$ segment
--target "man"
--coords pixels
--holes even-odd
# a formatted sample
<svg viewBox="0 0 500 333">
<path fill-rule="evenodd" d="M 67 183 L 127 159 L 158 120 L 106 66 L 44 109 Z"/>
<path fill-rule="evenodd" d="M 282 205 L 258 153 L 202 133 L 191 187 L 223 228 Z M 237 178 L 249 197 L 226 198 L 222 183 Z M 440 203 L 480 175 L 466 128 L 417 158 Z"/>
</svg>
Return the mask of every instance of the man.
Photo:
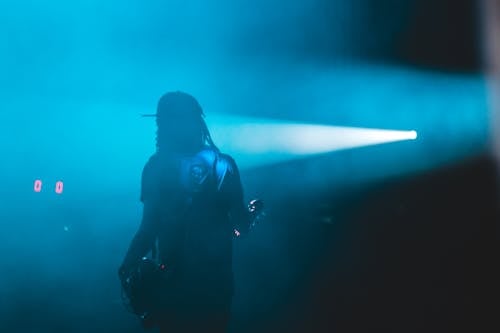
<svg viewBox="0 0 500 333">
<path fill-rule="evenodd" d="M 243 193 L 237 165 L 231 157 L 220 152 L 213 142 L 203 117 L 203 111 L 194 97 L 182 92 L 169 92 L 162 96 L 157 106 L 156 121 L 157 125 L 156 152 L 145 165 L 142 175 L 141 200 L 144 204 L 142 222 L 118 271 L 122 282 L 137 265 L 141 258 L 157 246 L 159 261 L 171 274 L 164 289 L 158 291 L 165 301 L 161 310 L 156 316 L 155 321 L 161 332 L 224 332 L 227 327 L 233 290 L 232 261 L 232 241 L 235 229 L 243 233 L 248 231 L 251 223 L 249 213 L 243 201 Z"/>
</svg>

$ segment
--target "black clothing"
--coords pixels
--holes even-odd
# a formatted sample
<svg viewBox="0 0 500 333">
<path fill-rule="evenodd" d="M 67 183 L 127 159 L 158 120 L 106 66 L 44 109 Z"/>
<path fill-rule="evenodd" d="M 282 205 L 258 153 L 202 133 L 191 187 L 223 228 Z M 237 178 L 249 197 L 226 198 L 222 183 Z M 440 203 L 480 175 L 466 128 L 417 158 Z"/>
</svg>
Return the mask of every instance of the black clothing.
<svg viewBox="0 0 500 333">
<path fill-rule="evenodd" d="M 164 318 L 168 318 L 199 317 L 210 312 L 217 312 L 210 318 L 228 318 L 230 301 L 233 291 L 232 258 L 232 241 L 234 228 L 241 232 L 247 231 L 250 225 L 249 215 L 243 200 L 243 193 L 238 168 L 231 157 L 206 147 L 195 155 L 154 154 L 145 165 L 142 175 L 141 200 L 144 204 L 143 219 L 126 255 L 122 266 L 126 269 L 134 266 L 142 256 L 146 255 L 157 242 L 159 258 L 172 272 L 172 280 L 168 290 L 164 292 L 166 301 Z"/>
</svg>

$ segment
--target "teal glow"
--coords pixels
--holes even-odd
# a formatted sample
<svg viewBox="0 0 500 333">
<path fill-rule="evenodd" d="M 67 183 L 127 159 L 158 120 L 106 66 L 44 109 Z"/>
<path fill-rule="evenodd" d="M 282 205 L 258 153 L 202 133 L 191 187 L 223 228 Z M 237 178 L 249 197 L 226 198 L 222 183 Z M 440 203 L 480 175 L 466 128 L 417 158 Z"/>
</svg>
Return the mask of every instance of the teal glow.
<svg viewBox="0 0 500 333">
<path fill-rule="evenodd" d="M 17 179 L 9 178 L 3 180 L 10 194 L 22 196 L 22 189 L 33 187 L 32 178 L 52 183 L 65 178 L 65 197 L 77 192 L 84 195 L 107 189 L 131 193 L 138 193 L 139 179 L 144 163 L 154 151 L 155 123 L 153 118 L 142 118 L 141 114 L 154 113 L 157 99 L 163 91 L 177 89 L 188 91 L 197 97 L 205 111 L 206 119 L 217 145 L 234 156 L 242 169 L 305 158 L 311 158 L 331 152 L 336 172 L 346 182 L 356 182 L 437 167 L 477 153 L 486 147 L 488 139 L 488 119 L 485 78 L 479 76 L 447 75 L 390 67 L 350 65 L 323 71 L 306 67 L 297 67 L 294 72 L 283 73 L 278 67 L 265 74 L 270 79 L 262 83 L 255 74 L 243 69 L 233 72 L 228 70 L 217 76 L 220 86 L 207 84 L 207 73 L 195 73 L 187 67 L 169 72 L 167 85 L 150 86 L 148 96 L 135 101 L 135 96 L 103 99 L 72 100 L 67 97 L 48 95 L 39 100 L 19 98 L 16 102 L 3 101 L 5 113 L 0 124 L 4 155 L 9 157 L 4 164 L 6 173 L 16 175 Z M 356 136 L 349 142 L 342 142 L 339 130 L 343 128 L 352 132 L 356 128 L 367 133 L 364 129 L 403 130 L 401 138 Z M 193 83 L 188 84 L 181 74 L 182 70 Z M 137 93 L 149 89 L 146 84 L 138 89 Z M 357 147 L 348 155 L 339 153 Z M 369 140 L 394 143 L 381 145 Z M 280 74 L 285 83 L 278 85 Z"/>
</svg>

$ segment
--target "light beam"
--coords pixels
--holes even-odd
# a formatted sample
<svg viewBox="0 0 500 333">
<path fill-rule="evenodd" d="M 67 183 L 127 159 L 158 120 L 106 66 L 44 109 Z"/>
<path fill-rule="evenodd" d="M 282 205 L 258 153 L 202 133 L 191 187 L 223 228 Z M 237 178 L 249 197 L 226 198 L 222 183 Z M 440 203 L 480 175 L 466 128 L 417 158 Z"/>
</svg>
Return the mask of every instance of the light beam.
<svg viewBox="0 0 500 333">
<path fill-rule="evenodd" d="M 408 140 L 416 140 L 418 135 L 415 130 L 395 130 L 348 127 L 293 123 L 266 119 L 255 119 L 223 115 L 218 115 L 206 120 L 209 126 L 215 141 L 222 150 L 238 157 L 244 167 L 273 163 L 300 157 L 368 146 Z"/>
</svg>

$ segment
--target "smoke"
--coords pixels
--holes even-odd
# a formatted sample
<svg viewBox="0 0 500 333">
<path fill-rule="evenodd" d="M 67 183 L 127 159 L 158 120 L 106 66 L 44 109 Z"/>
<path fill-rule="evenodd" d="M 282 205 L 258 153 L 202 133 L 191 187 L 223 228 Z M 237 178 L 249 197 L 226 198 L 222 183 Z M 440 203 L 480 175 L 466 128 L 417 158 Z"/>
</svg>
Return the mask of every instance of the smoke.
<svg viewBox="0 0 500 333">
<path fill-rule="evenodd" d="M 408 6 L 389 0 L 376 13 L 394 12 L 377 31 L 372 8 L 361 1 L 303 1 L 259 0 L 248 2 L 224 0 L 210 1 L 82 1 L 33 1 L 0 3 L 0 150 L 3 156 L 0 174 L 2 275 L 0 279 L 0 331 L 46 332 L 137 331 L 139 323 L 121 307 L 116 269 L 140 220 L 142 206 L 138 203 L 141 168 L 154 149 L 154 122 L 140 117 L 142 113 L 153 113 L 158 97 L 170 90 L 185 90 L 198 98 L 214 128 L 223 123 L 224 115 L 276 121 L 371 128 L 416 129 L 423 140 L 324 155 L 242 170 L 246 198 L 262 197 L 269 208 L 269 219 L 248 239 L 235 245 L 237 288 L 235 308 L 240 318 L 248 319 L 286 303 L 286 296 L 298 283 L 318 237 L 316 221 L 310 215 L 312 207 L 301 207 L 301 196 L 329 189 L 338 193 L 374 180 L 433 167 L 480 151 L 486 140 L 485 96 L 484 79 L 479 76 L 452 76 L 355 61 L 353 55 L 369 53 L 381 54 L 395 42 L 408 14 Z M 39 194 L 32 191 L 35 178 L 48 185 Z M 52 190 L 58 180 L 65 181 L 64 193 L 60 196 Z"/>
</svg>

